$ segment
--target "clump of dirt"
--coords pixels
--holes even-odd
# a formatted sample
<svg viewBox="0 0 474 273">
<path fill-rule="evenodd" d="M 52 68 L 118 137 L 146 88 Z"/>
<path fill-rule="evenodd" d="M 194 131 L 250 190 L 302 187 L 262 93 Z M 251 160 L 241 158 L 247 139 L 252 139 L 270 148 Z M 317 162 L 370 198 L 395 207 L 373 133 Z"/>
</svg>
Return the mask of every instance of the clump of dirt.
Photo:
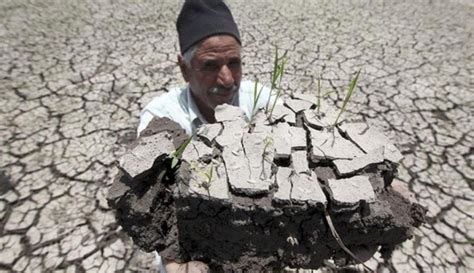
<svg viewBox="0 0 474 273">
<path fill-rule="evenodd" d="M 225 109 L 218 115 L 224 119 L 219 127 L 203 125 L 177 166 L 172 166 L 173 159 L 167 154 L 156 155 L 153 166 L 142 175 L 132 178 L 121 170 L 108 194 L 109 205 L 116 210 L 117 220 L 138 246 L 146 251 L 159 251 L 164 258 L 181 262 L 197 260 L 207 263 L 214 272 L 278 270 L 287 266 L 301 268 L 320 268 L 326 258 L 347 259 L 347 255 L 334 237 L 327 216 L 331 219 L 341 239 L 349 249 L 379 246 L 387 253 L 396 245 L 410 238 L 412 229 L 423 223 L 426 210 L 389 188 L 396 174 L 397 163 L 389 160 L 397 157 L 397 151 L 392 146 L 381 146 L 372 151 L 366 148 L 373 144 L 353 134 L 360 127 L 355 126 L 344 131 L 340 130 L 311 129 L 302 111 L 287 120 L 283 117 L 270 124 L 253 124 L 253 132 L 248 132 L 248 124 L 239 120 L 237 109 Z M 145 139 L 166 131 L 172 136 L 176 148 L 184 142 L 186 135 L 178 125 L 168 119 L 156 119 L 140 136 Z M 312 115 L 310 121 L 314 127 L 322 122 Z M 330 147 L 331 141 L 346 148 Z M 303 160 L 307 166 L 295 165 Z M 378 141 L 385 145 L 383 138 L 379 136 Z M 363 134 L 374 131 L 364 129 Z M 135 143 L 129 147 L 133 153 Z M 367 163 L 361 166 L 360 159 Z M 324 141 L 326 136 L 333 139 Z M 295 108 L 299 103 L 291 103 Z M 346 157 L 345 151 L 352 153 Z"/>
</svg>

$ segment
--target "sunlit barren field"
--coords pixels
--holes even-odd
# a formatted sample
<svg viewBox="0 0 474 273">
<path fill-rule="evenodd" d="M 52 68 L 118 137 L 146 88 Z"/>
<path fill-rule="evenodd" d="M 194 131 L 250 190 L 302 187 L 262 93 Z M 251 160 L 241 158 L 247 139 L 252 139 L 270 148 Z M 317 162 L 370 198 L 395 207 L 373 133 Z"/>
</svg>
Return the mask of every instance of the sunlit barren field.
<svg viewBox="0 0 474 273">
<path fill-rule="evenodd" d="M 173 0 L 159 1 L 44 1 L 2 0 L 0 7 L 0 270 L 28 272 L 63 270 L 69 272 L 84 271 L 157 271 L 152 255 L 138 250 L 117 224 L 105 198 L 115 172 L 115 162 L 124 152 L 124 144 L 134 137 L 140 110 L 154 97 L 184 83 L 176 63 L 176 55 L 179 51 L 175 23 L 181 2 Z M 317 80 L 321 75 L 323 90 L 338 90 L 327 97 L 330 102 L 341 104 L 350 79 L 361 69 L 358 85 L 346 114 L 360 118 L 382 130 L 405 156 L 399 169 L 399 180 L 407 185 L 417 201 L 428 208 L 428 222 L 416 231 L 414 237 L 395 251 L 389 266 L 395 272 L 469 272 L 474 270 L 473 244 L 474 230 L 474 144 L 473 116 L 474 84 L 474 5 L 465 1 L 305 1 L 232 0 L 228 2 L 239 26 L 243 44 L 244 78 L 269 80 L 275 46 L 288 51 L 288 61 L 282 84 L 287 92 L 316 94 Z M 367 265 L 376 268 L 381 259 L 376 255 Z"/>
</svg>

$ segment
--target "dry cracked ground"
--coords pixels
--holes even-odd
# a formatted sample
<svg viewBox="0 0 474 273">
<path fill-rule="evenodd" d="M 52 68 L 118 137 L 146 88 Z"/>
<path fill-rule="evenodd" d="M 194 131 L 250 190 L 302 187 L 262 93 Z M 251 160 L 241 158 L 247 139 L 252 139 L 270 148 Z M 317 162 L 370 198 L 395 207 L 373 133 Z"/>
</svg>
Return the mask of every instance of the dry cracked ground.
<svg viewBox="0 0 474 273">
<path fill-rule="evenodd" d="M 104 1 L 52 1 L 2 0 L 0 4 L 0 251 L 0 271 L 145 271 L 156 270 L 152 256 L 137 249 L 116 223 L 105 199 L 117 158 L 124 153 L 123 144 L 133 138 L 140 110 L 152 97 L 166 92 L 172 87 L 184 83 L 175 62 L 178 49 L 174 23 L 181 1 Z M 303 1 L 234 0 L 228 1 L 242 31 L 245 78 L 269 79 L 274 46 L 288 50 L 289 61 L 283 84 L 288 92 L 315 93 L 318 77 L 322 76 L 323 90 L 338 90 L 327 98 L 340 105 L 350 78 L 358 69 L 362 69 L 359 87 L 349 108 L 349 115 L 357 116 L 382 129 L 405 155 L 399 173 L 399 180 L 407 184 L 417 201 L 428 208 L 428 222 L 415 232 L 414 238 L 395 251 L 390 268 L 397 272 L 466 272 L 474 270 L 473 244 L 474 230 L 474 146 L 473 114 L 474 86 L 474 4 L 466 0 L 434 1 Z"/>
</svg>

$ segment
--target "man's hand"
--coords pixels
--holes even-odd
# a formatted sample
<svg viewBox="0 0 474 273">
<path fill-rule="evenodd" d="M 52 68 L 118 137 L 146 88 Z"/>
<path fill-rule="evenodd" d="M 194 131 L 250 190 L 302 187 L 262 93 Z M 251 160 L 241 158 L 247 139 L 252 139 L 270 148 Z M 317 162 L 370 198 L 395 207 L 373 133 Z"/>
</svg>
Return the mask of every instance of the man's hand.
<svg viewBox="0 0 474 273">
<path fill-rule="evenodd" d="M 205 263 L 198 261 L 191 261 L 187 263 L 184 263 L 180 264 L 172 261 L 166 260 L 162 261 L 164 262 L 165 268 L 167 273 L 205 273 L 209 272 L 209 268 Z"/>
</svg>

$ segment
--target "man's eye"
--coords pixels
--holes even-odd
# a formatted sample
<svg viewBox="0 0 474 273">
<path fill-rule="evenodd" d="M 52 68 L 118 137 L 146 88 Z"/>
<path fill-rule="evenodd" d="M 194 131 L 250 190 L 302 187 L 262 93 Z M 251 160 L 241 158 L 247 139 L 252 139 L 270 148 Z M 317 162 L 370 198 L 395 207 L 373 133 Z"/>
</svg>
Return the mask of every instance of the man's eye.
<svg viewBox="0 0 474 273">
<path fill-rule="evenodd" d="M 205 62 L 203 65 L 202 69 L 206 71 L 213 71 L 218 70 L 219 67 L 217 63 L 213 62 Z"/>
<path fill-rule="evenodd" d="M 232 60 L 228 63 L 228 67 L 232 69 L 237 68 L 239 68 L 241 65 L 241 61 L 239 60 Z"/>
</svg>

